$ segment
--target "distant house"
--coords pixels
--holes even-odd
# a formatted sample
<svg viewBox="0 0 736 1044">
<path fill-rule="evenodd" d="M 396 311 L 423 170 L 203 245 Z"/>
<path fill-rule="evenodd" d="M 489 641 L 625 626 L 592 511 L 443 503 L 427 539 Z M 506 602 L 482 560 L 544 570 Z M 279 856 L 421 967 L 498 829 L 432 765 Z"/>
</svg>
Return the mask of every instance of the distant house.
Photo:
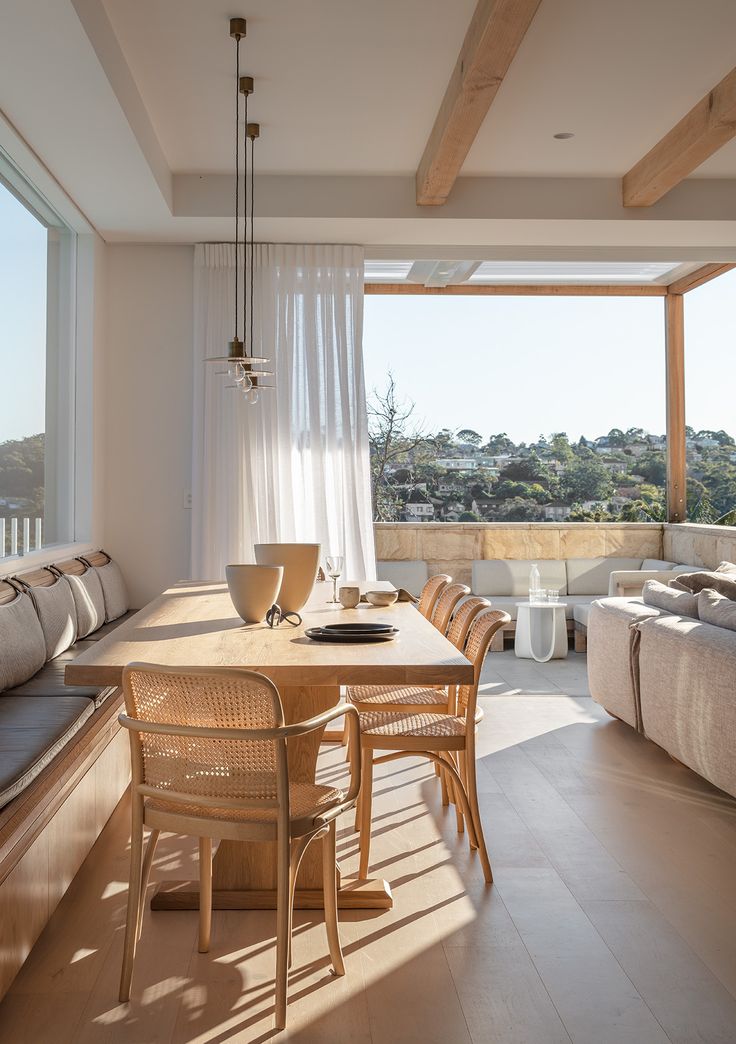
<svg viewBox="0 0 736 1044">
<path fill-rule="evenodd" d="M 568 519 L 570 514 L 570 506 L 562 501 L 553 501 L 542 506 L 542 513 L 545 521 L 564 521 Z"/>
<path fill-rule="evenodd" d="M 415 487 L 409 495 L 404 507 L 405 521 L 429 521 L 434 518 L 435 512 L 435 508 L 425 490 Z"/>
<path fill-rule="evenodd" d="M 435 465 L 440 468 L 451 471 L 467 471 L 477 469 L 479 465 L 477 460 L 472 458 L 441 458 L 434 461 Z"/>
</svg>

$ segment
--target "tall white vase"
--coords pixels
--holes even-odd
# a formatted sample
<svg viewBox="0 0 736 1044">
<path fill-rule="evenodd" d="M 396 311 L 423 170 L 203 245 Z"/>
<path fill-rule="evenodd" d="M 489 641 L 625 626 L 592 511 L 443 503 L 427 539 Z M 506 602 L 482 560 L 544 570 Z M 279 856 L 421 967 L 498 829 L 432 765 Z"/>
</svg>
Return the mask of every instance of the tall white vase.
<svg viewBox="0 0 736 1044">
<path fill-rule="evenodd" d="M 260 543 L 254 545 L 255 557 L 258 565 L 283 565 L 284 574 L 277 600 L 283 611 L 300 612 L 311 594 L 316 578 L 322 545 L 315 543 Z"/>
<path fill-rule="evenodd" d="M 257 623 L 263 621 L 268 610 L 277 600 L 277 596 L 281 585 L 284 571 L 281 566 L 273 565 L 233 564 L 226 566 L 226 578 L 231 599 L 238 614 L 246 623 Z"/>
</svg>

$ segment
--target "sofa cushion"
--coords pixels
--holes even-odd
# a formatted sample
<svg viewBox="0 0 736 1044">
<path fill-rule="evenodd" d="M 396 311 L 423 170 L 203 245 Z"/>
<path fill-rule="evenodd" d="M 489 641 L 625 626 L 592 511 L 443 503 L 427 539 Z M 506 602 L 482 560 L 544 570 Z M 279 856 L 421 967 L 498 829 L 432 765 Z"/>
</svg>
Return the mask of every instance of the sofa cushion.
<svg viewBox="0 0 736 1044">
<path fill-rule="evenodd" d="M 136 614 L 136 610 L 130 610 L 116 620 L 104 624 L 93 633 L 88 636 L 86 642 L 95 642 L 101 640 L 111 633 L 124 622 Z M 78 641 L 75 645 L 79 645 Z"/>
<path fill-rule="evenodd" d="M 610 573 L 615 570 L 632 570 L 641 568 L 643 559 L 609 557 L 598 558 L 571 558 L 566 560 L 567 580 L 567 592 L 572 595 L 590 595 L 605 596 L 609 589 L 609 581 Z"/>
<path fill-rule="evenodd" d="M 94 703 L 85 697 L 73 696 L 62 698 L 34 698 L 7 696 L 0 699 L 0 807 L 5 805 L 23 791 L 30 783 L 54 758 L 94 712 Z"/>
<path fill-rule="evenodd" d="M 592 601 L 587 628 L 587 662 L 589 687 L 592 698 L 612 714 L 636 728 L 640 728 L 640 711 L 638 685 L 638 630 L 633 625 L 642 620 L 662 615 L 656 608 L 645 606 L 640 598 L 615 597 Z"/>
<path fill-rule="evenodd" d="M 707 588 L 714 590 L 728 598 L 736 601 L 736 576 L 724 572 L 708 571 L 699 571 L 685 574 L 681 574 L 670 582 L 670 586 L 677 590 L 690 592 L 697 595 L 700 590 Z"/>
<path fill-rule="evenodd" d="M 82 696 L 95 701 L 101 692 L 100 686 L 66 685 L 64 679 L 66 665 L 80 653 L 83 649 L 70 649 L 49 661 L 34 675 L 28 680 L 21 684 L 6 690 L 6 695 L 10 696 L 62 698 L 68 696 Z"/>
<path fill-rule="evenodd" d="M 495 595 L 490 597 L 491 605 L 492 609 L 500 609 L 509 613 L 513 622 L 518 618 L 518 603 L 527 600 L 527 597 L 514 595 L 508 596 L 497 596 Z M 561 600 L 566 605 L 565 612 L 566 619 L 573 620 L 574 610 L 577 605 L 589 605 L 594 600 L 593 596 L 564 596 Z"/>
<path fill-rule="evenodd" d="M 61 576 L 49 587 L 38 586 L 30 589 L 30 594 L 36 609 L 44 635 L 46 647 L 46 659 L 51 659 L 67 649 L 77 640 L 77 614 L 72 590 L 65 576 Z"/>
<path fill-rule="evenodd" d="M 428 578 L 428 567 L 426 562 L 422 560 L 407 560 L 397 561 L 376 561 L 376 579 L 390 581 L 397 588 L 402 588 L 418 597 Z"/>
<path fill-rule="evenodd" d="M 656 580 L 650 579 L 644 583 L 642 594 L 644 604 L 649 605 L 667 612 L 686 617 L 698 619 L 698 596 L 689 592 L 671 587 Z"/>
<path fill-rule="evenodd" d="M 704 588 L 698 593 L 698 614 L 701 620 L 712 625 L 736 631 L 736 601 L 729 598 L 712 589 Z"/>
<path fill-rule="evenodd" d="M 94 568 L 100 580 L 103 593 L 105 613 L 105 622 L 109 623 L 121 617 L 128 611 L 129 603 L 125 582 L 121 571 L 117 563 L 111 560 L 107 564 Z"/>
<path fill-rule="evenodd" d="M 477 595 L 487 596 L 492 599 L 496 596 L 512 596 L 518 599 L 527 598 L 529 593 L 529 577 L 532 566 L 536 564 L 540 574 L 541 588 L 556 590 L 561 596 L 567 593 L 565 565 L 564 561 L 539 559 L 535 560 L 473 560 L 472 569 L 472 592 Z"/>
<path fill-rule="evenodd" d="M 98 575 L 94 568 L 88 567 L 82 576 L 68 574 L 67 578 L 72 590 L 77 614 L 78 630 L 78 636 L 83 639 L 102 626 L 105 622 L 105 612 L 104 597 L 101 583 Z"/>
<path fill-rule="evenodd" d="M 46 657 L 46 643 L 43 631 L 30 596 L 25 593 L 19 593 L 12 601 L 6 604 L 0 605 L 0 692 L 25 681 L 34 675 L 44 664 Z"/>
<path fill-rule="evenodd" d="M 573 618 L 575 622 L 580 624 L 587 629 L 589 623 L 592 601 L 588 601 L 575 605 L 573 608 Z"/>
<path fill-rule="evenodd" d="M 722 561 L 717 568 L 716 572 L 732 573 L 736 574 L 736 564 L 728 561 Z"/>
<path fill-rule="evenodd" d="M 647 571 L 671 570 L 675 567 L 677 563 L 655 559 L 644 559 L 641 565 L 641 569 Z"/>
</svg>

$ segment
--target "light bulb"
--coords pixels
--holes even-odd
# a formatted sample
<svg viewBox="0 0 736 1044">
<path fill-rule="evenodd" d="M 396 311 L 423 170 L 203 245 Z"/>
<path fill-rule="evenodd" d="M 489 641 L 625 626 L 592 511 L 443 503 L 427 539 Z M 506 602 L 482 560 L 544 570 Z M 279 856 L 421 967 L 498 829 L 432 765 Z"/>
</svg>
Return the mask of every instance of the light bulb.
<svg viewBox="0 0 736 1044">
<path fill-rule="evenodd" d="M 249 404 L 254 405 L 258 402 L 259 398 L 259 394 L 258 389 L 252 386 L 249 389 L 245 394 L 246 400 Z"/>
<path fill-rule="evenodd" d="M 243 377 L 241 381 L 241 387 L 244 393 L 246 393 L 253 387 L 251 378 L 246 370 L 244 368 L 243 373 Z"/>
<path fill-rule="evenodd" d="M 245 370 L 243 366 L 239 361 L 230 365 L 228 369 L 228 373 L 229 377 L 239 384 L 243 381 L 245 374 Z"/>
</svg>

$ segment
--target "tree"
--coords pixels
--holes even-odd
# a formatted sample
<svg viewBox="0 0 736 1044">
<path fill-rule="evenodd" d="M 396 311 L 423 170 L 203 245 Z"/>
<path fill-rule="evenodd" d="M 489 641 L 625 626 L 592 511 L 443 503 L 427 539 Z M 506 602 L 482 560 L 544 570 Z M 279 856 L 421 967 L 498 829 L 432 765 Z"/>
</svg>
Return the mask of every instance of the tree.
<svg viewBox="0 0 736 1044">
<path fill-rule="evenodd" d="M 650 483 L 654 485 L 664 485 L 666 478 L 666 461 L 664 453 L 651 451 L 641 455 L 637 460 L 635 465 L 636 473 L 641 475 Z"/>
<path fill-rule="evenodd" d="M 592 452 L 589 456 L 579 458 L 567 466 L 561 481 L 561 488 L 563 499 L 570 504 L 583 502 L 589 500 L 605 500 L 613 494 L 613 488 L 609 472 Z"/>
<path fill-rule="evenodd" d="M 567 435 L 565 432 L 557 432 L 552 434 L 550 442 L 550 448 L 555 459 L 564 463 L 573 459 L 574 454 Z"/>
<path fill-rule="evenodd" d="M 512 452 L 516 448 L 513 442 L 505 432 L 490 436 L 488 442 L 484 448 L 489 455 L 499 455 Z"/>
<path fill-rule="evenodd" d="M 612 428 L 607 435 L 609 445 L 613 447 L 623 447 L 627 441 L 624 432 L 619 428 Z"/>
<path fill-rule="evenodd" d="M 458 430 L 456 438 L 459 442 L 469 444 L 477 447 L 481 445 L 482 441 L 482 436 L 477 432 L 472 429 L 467 428 Z"/>
<path fill-rule="evenodd" d="M 399 515 L 399 499 L 389 480 L 389 468 L 399 464 L 407 464 L 416 449 L 426 444 L 427 435 L 412 419 L 415 403 L 399 398 L 393 374 L 389 372 L 386 390 L 380 394 L 375 388 L 367 406 L 369 443 L 371 463 L 371 482 L 375 521 L 395 521 Z"/>
<path fill-rule="evenodd" d="M 482 522 L 482 517 L 475 512 L 471 511 L 465 511 L 460 514 L 458 521 L 463 522 Z"/>
<path fill-rule="evenodd" d="M 499 481 L 509 480 L 519 482 L 538 483 L 548 488 L 552 480 L 552 473 L 548 467 L 533 450 L 528 456 L 516 462 L 510 463 L 503 468 L 499 475 Z"/>
</svg>

